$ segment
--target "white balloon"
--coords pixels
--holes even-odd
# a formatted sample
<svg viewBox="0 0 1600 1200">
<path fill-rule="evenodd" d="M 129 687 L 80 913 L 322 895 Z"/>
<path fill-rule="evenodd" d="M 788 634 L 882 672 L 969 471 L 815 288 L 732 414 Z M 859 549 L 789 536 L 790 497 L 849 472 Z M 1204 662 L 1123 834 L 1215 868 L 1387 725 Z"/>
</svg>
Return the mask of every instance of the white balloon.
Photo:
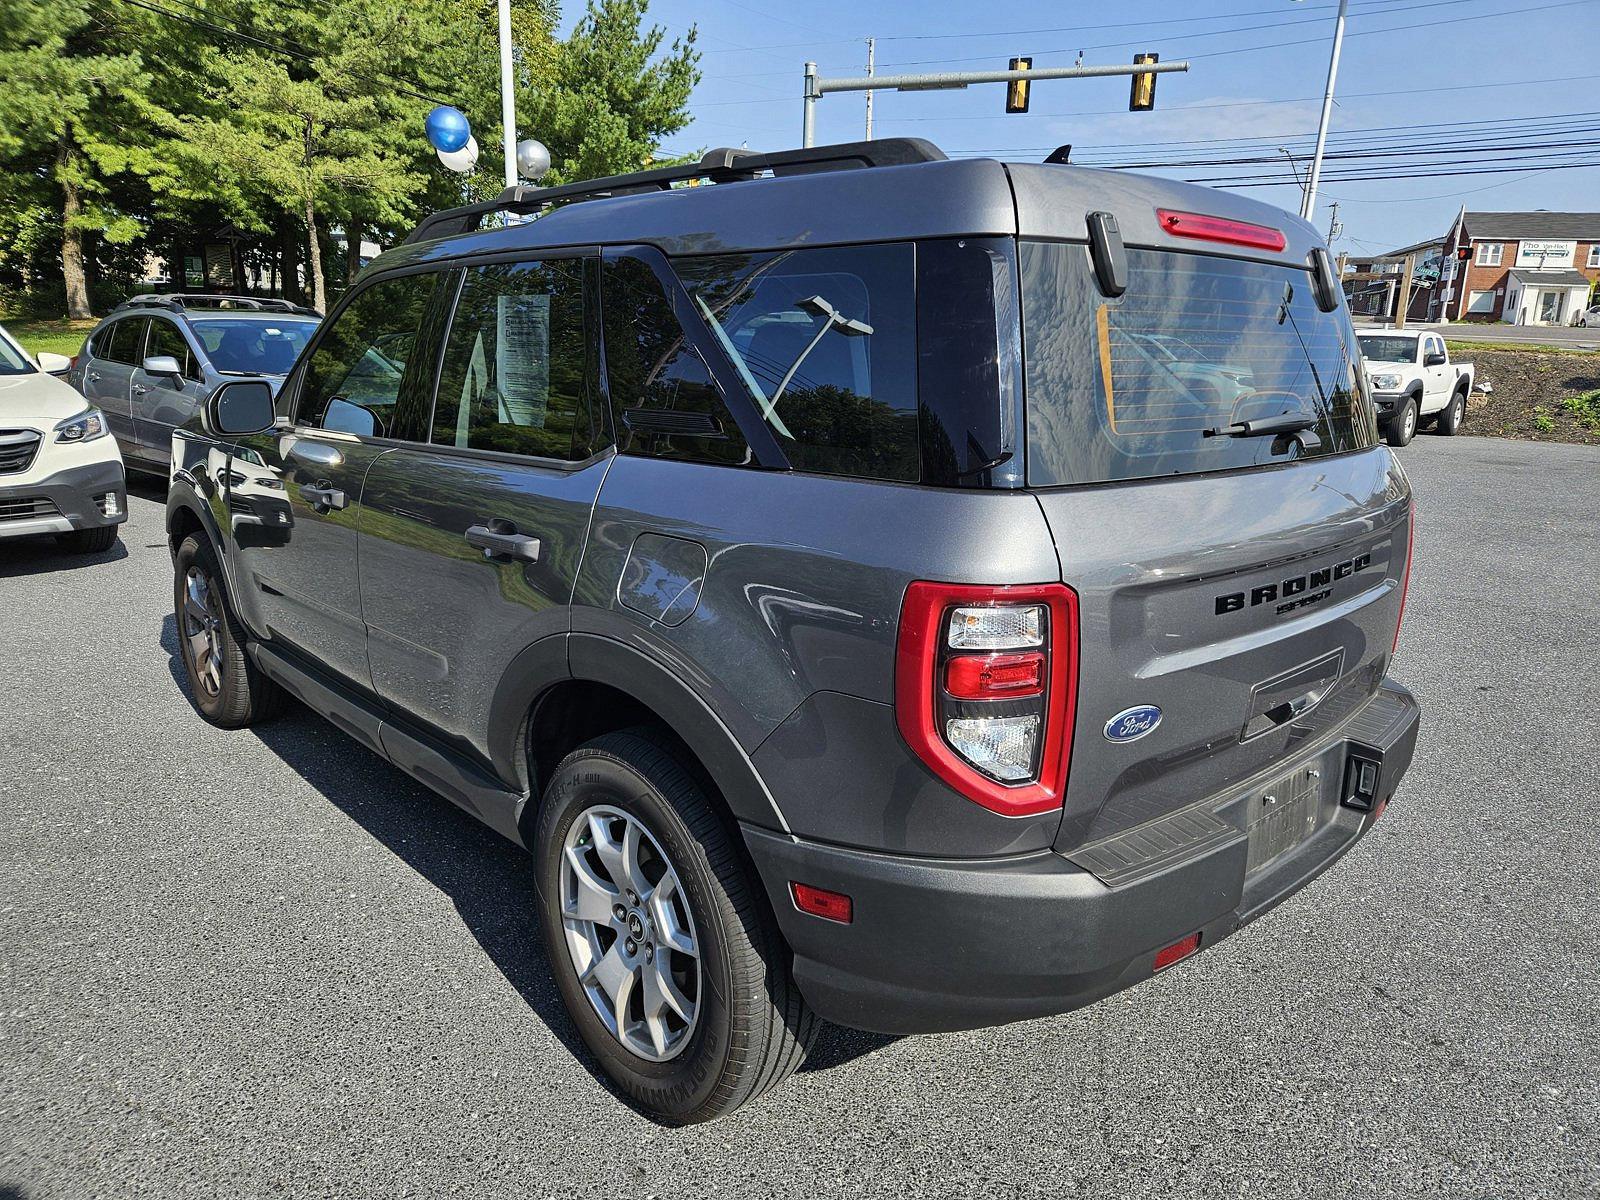
<svg viewBox="0 0 1600 1200">
<path fill-rule="evenodd" d="M 451 170 L 463 173 L 471 171 L 475 166 L 479 155 L 479 147 L 475 137 L 469 136 L 467 143 L 460 149 L 452 152 L 435 151 L 441 163 Z"/>
</svg>

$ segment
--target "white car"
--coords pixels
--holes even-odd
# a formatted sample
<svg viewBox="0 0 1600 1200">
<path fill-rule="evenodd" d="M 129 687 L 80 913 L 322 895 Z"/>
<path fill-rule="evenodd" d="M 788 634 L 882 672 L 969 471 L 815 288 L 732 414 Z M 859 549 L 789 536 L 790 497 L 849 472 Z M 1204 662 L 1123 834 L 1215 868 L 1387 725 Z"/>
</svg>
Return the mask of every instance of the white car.
<svg viewBox="0 0 1600 1200">
<path fill-rule="evenodd" d="M 1577 324 L 1581 327 L 1600 327 L 1600 303 L 1591 306 L 1578 315 Z"/>
<path fill-rule="evenodd" d="M 89 553 L 107 551 L 117 539 L 117 526 L 126 519 L 127 501 L 123 461 L 99 409 L 87 406 L 82 395 L 54 375 L 67 371 L 71 361 L 60 355 L 42 354 L 36 362 L 0 327 L 0 539 L 54 533 L 73 551 Z"/>
</svg>

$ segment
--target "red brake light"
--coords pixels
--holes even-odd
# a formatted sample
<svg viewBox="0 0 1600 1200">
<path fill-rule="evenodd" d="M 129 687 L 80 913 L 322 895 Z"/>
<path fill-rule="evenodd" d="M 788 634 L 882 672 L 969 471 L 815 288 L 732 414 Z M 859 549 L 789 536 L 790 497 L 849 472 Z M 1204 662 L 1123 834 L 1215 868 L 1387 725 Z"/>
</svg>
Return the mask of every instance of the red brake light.
<svg viewBox="0 0 1600 1200">
<path fill-rule="evenodd" d="M 908 585 L 901 613 L 896 669 L 896 720 L 906 742 L 939 778 L 972 801 L 1004 816 L 1028 816 L 1061 808 L 1070 757 L 1078 670 L 1078 609 L 1076 592 L 1064 585 L 976 586 L 919 581 Z M 1025 778 L 999 779 L 987 774 L 956 750 L 947 731 L 982 723 L 992 714 L 998 720 L 1037 722 L 1032 731 L 1038 739 L 1036 766 Z M 1039 630 L 1028 620 L 1015 622 L 1016 640 L 1042 648 L 1016 653 L 973 653 L 982 643 L 968 638 L 972 611 L 1042 609 L 1047 628 Z"/>
<path fill-rule="evenodd" d="M 849 924 L 853 919 L 853 904 L 850 896 L 791 880 L 790 887 L 795 906 L 802 912 L 840 923 Z"/>
<path fill-rule="evenodd" d="M 1043 693 L 1045 686 L 1046 657 L 1042 651 L 1015 654 L 963 655 L 951 658 L 947 664 L 945 688 L 952 696 L 963 699 L 990 699 L 1034 696 Z"/>
<path fill-rule="evenodd" d="M 1407 555 L 1402 580 L 1400 608 L 1397 618 L 1396 628 L 1391 651 L 1391 659 L 1397 652 L 1401 626 L 1403 619 L 1406 600 L 1408 593 L 1416 533 L 1415 502 L 1414 497 L 1410 504 L 1407 526 Z"/>
<path fill-rule="evenodd" d="M 1278 229 L 1214 216 L 1162 209 L 1157 209 L 1158 222 L 1163 230 L 1171 235 L 1282 252 L 1287 243 L 1286 235 Z"/>
<path fill-rule="evenodd" d="M 69 370 L 75 369 L 78 365 L 79 355 L 75 354 L 70 357 L 69 364 Z"/>
<path fill-rule="evenodd" d="M 1197 952 L 1200 947 L 1201 933 L 1195 932 L 1157 952 L 1153 964 L 1153 972 L 1157 972 Z"/>
</svg>

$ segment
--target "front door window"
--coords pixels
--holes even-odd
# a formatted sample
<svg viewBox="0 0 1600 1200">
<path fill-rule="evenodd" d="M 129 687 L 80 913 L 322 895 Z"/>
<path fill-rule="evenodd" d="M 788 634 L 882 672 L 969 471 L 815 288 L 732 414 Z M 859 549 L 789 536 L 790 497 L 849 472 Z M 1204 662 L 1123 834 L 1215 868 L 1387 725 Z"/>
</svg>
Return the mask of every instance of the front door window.
<svg viewBox="0 0 1600 1200">
<path fill-rule="evenodd" d="M 1540 323 L 1550 325 L 1560 324 L 1563 293 L 1556 291 L 1547 291 L 1541 294 L 1540 311 Z"/>
</svg>

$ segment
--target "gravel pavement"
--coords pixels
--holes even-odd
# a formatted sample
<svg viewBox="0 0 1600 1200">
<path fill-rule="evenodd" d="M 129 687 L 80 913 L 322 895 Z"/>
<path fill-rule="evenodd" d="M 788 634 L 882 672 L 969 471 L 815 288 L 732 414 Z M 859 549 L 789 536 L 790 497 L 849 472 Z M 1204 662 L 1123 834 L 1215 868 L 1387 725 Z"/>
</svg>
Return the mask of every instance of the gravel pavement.
<svg viewBox="0 0 1600 1200">
<path fill-rule="evenodd" d="M 1600 448 L 1423 436 L 1401 453 L 1419 496 L 1420 539 L 1397 672 L 1423 703 L 1424 729 L 1412 771 L 1374 835 L 1277 912 L 1171 972 L 1077 1014 L 963 1034 L 896 1040 L 827 1029 L 808 1069 L 763 1102 L 715 1125 L 667 1131 L 634 1114 L 597 1082 L 562 1013 L 529 910 L 531 875 L 523 854 L 302 709 L 256 732 L 222 733 L 197 719 L 176 683 L 169 566 L 155 493 L 135 496 L 121 546 L 99 559 L 69 559 L 42 542 L 0 550 L 0 1199 L 151 1196 L 707 1196 L 1594 1197 L 1600 1192 L 1600 729 Z"/>
</svg>

